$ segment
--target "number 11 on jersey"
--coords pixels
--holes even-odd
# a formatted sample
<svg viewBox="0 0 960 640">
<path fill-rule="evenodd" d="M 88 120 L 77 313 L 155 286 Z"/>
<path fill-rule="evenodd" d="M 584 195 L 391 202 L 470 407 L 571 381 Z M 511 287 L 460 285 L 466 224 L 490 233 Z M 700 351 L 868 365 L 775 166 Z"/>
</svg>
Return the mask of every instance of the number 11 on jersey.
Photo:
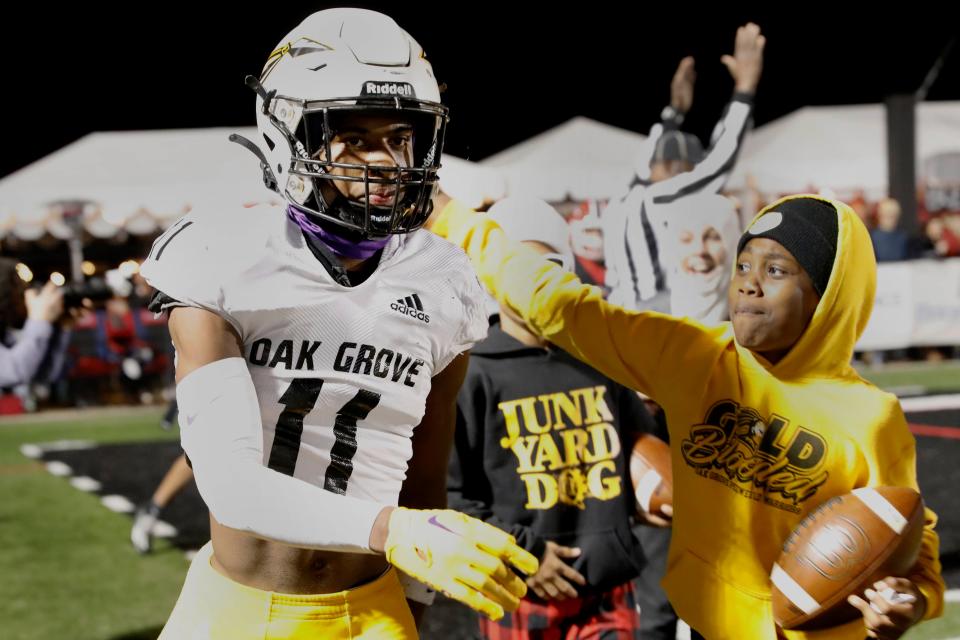
<svg viewBox="0 0 960 640">
<path fill-rule="evenodd" d="M 287 475 L 293 476 L 301 444 L 304 418 L 314 408 L 322 388 L 324 380 L 316 378 L 301 378 L 293 380 L 278 402 L 285 407 L 278 420 L 267 467 Z M 381 395 L 361 388 L 337 413 L 334 428 L 335 443 L 330 452 L 330 463 L 325 473 L 324 488 L 334 493 L 345 494 L 348 482 L 353 470 L 353 459 L 357 450 L 357 426 L 379 403 Z"/>
</svg>

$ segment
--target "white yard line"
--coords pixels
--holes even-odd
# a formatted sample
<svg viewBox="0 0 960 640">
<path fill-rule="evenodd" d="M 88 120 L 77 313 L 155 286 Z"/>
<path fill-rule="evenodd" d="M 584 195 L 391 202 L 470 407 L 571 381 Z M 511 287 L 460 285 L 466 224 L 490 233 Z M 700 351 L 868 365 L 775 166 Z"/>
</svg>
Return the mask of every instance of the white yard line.
<svg viewBox="0 0 960 640">
<path fill-rule="evenodd" d="M 901 399 L 900 402 L 904 412 L 917 412 L 960 409 L 960 394 L 948 394 L 944 395 L 939 395 Z"/>
</svg>

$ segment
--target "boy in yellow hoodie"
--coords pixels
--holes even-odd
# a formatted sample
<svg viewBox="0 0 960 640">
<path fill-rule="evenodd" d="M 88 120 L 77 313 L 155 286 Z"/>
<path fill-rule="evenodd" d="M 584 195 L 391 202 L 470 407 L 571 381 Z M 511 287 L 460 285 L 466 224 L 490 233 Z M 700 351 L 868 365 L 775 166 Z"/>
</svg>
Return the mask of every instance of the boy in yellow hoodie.
<svg viewBox="0 0 960 640">
<path fill-rule="evenodd" d="M 740 240 L 729 296 L 731 321 L 715 328 L 652 312 L 629 311 L 605 302 L 600 291 L 507 239 L 495 224 L 453 201 L 444 207 L 432 230 L 466 249 L 483 283 L 534 331 L 619 382 L 653 397 L 665 410 L 671 433 L 674 492 L 673 538 L 664 585 L 673 605 L 699 636 L 710 640 L 796 638 L 896 638 L 917 621 L 942 614 L 944 585 L 940 573 L 935 513 L 927 509 L 920 559 L 908 576 L 893 576 L 850 602 L 864 614 L 861 619 L 826 631 L 805 633 L 778 631 L 772 618 L 770 573 L 785 539 L 805 515 L 827 500 L 859 487 L 892 485 L 916 488 L 915 445 L 896 397 L 865 382 L 850 365 L 853 347 L 868 321 L 875 295 L 876 265 L 868 232 L 854 212 L 843 203 L 814 196 L 791 196 L 762 210 Z M 888 586 L 914 598 L 892 604 L 878 592 Z"/>
</svg>

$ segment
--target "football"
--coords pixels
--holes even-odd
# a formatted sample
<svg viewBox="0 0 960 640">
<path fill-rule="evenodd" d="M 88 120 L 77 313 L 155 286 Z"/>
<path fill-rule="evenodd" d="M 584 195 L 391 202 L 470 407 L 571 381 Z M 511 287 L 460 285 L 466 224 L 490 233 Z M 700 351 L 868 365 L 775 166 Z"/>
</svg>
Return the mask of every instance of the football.
<svg viewBox="0 0 960 640">
<path fill-rule="evenodd" d="M 850 594 L 861 594 L 876 581 L 888 576 L 904 576 L 915 563 L 919 552 L 924 522 L 924 506 L 920 494 L 910 488 L 898 487 L 859 488 L 850 493 L 830 499 L 805 517 L 787 539 L 771 573 L 773 614 L 778 625 L 785 629 L 812 630 L 836 626 L 860 617 L 861 613 L 845 601 Z"/>
<path fill-rule="evenodd" d="M 669 445 L 652 434 L 642 434 L 634 443 L 630 459 L 630 475 L 639 511 L 663 517 L 669 517 L 660 510 L 665 505 L 672 505 L 672 471 Z"/>
</svg>

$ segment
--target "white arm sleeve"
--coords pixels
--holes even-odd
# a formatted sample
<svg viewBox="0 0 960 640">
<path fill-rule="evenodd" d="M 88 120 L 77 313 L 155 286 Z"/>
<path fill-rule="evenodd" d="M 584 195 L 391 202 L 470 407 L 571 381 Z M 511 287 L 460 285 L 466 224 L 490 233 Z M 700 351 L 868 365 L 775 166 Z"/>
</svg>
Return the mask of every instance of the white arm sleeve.
<svg viewBox="0 0 960 640">
<path fill-rule="evenodd" d="M 177 386 L 177 398 L 180 410 L 182 445 L 191 462 L 199 492 L 217 521 L 226 526 L 251 533 L 259 537 L 299 547 L 354 552 L 369 552 L 369 536 L 376 518 L 384 505 L 336 494 L 265 467 L 262 461 L 262 429 L 257 395 L 245 361 L 237 356 L 212 362 L 191 372 Z"/>
</svg>

